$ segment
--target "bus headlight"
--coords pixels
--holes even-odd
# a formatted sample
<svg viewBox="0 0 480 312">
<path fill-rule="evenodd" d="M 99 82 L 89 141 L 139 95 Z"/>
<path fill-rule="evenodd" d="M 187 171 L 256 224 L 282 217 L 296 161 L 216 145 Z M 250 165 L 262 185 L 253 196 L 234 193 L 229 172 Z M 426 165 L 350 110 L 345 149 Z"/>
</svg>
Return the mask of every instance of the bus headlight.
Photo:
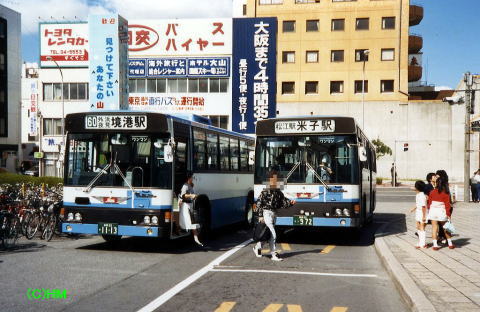
<svg viewBox="0 0 480 312">
<path fill-rule="evenodd" d="M 80 222 L 82 219 L 82 217 L 80 213 L 75 213 L 75 221 Z"/>
<path fill-rule="evenodd" d="M 144 219 L 144 223 L 146 224 L 150 224 L 150 217 L 149 216 L 145 216 Z"/>
<path fill-rule="evenodd" d="M 338 216 L 342 216 L 342 210 L 340 208 L 336 208 L 338 209 L 335 209 L 335 215 Z"/>
<path fill-rule="evenodd" d="M 73 221 L 74 219 L 74 214 L 70 212 L 71 213 L 68 213 L 67 217 L 67 221 Z"/>
<path fill-rule="evenodd" d="M 157 216 L 153 216 L 151 219 L 152 224 L 157 225 L 158 223 L 158 217 Z"/>
<path fill-rule="evenodd" d="M 344 208 L 343 211 L 343 215 L 347 217 L 350 217 L 350 210 L 348 208 Z"/>
</svg>

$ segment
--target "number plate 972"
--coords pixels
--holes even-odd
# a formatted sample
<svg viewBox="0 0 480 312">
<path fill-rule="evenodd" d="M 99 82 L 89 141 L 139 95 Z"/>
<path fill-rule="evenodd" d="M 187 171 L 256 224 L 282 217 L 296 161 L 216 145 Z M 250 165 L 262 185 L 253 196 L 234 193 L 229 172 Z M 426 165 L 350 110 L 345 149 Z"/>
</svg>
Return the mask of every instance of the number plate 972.
<svg viewBox="0 0 480 312">
<path fill-rule="evenodd" d="M 297 216 L 293 216 L 293 225 L 302 226 L 313 226 L 313 217 L 311 216 L 299 215 L 295 215 Z"/>
</svg>

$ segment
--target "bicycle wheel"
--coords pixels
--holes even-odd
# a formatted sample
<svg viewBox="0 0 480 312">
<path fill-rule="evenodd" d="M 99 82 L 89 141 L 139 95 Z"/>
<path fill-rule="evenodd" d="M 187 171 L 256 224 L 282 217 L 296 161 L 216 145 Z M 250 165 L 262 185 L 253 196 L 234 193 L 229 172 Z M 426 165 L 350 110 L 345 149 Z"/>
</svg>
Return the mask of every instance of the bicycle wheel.
<svg viewBox="0 0 480 312">
<path fill-rule="evenodd" d="M 4 246 L 6 249 L 11 248 L 14 246 L 18 238 L 19 234 L 19 219 L 15 216 L 9 218 L 8 222 L 9 227 L 6 230 L 6 234 L 4 237 Z"/>
<path fill-rule="evenodd" d="M 26 238 L 29 239 L 29 240 L 33 238 L 37 232 L 40 224 L 41 218 L 41 217 L 39 214 L 35 213 L 30 217 L 29 221 L 26 226 Z"/>
<path fill-rule="evenodd" d="M 26 211 L 21 222 L 21 234 L 25 236 L 26 236 L 27 230 L 27 225 L 32 216 L 32 213 L 30 211 Z"/>
<path fill-rule="evenodd" d="M 46 241 L 50 241 L 53 237 L 55 231 L 56 221 L 57 219 L 55 215 L 53 213 L 49 218 L 43 232 L 44 235 L 43 236 Z"/>
</svg>

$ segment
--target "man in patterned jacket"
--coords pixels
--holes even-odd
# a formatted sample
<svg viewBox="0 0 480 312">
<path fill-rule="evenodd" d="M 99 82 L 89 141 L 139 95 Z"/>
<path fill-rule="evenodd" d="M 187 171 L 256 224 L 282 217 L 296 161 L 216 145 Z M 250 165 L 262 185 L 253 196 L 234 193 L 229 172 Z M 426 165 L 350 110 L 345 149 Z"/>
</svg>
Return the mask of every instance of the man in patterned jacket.
<svg viewBox="0 0 480 312">
<path fill-rule="evenodd" d="M 271 233 L 270 239 L 269 244 L 270 242 L 271 259 L 274 261 L 282 261 L 283 259 L 279 257 L 276 251 L 276 234 L 274 226 L 275 226 L 275 211 L 283 208 L 287 208 L 295 204 L 295 200 L 290 200 L 284 196 L 282 192 L 278 187 L 278 178 L 276 170 L 269 173 L 269 185 L 262 191 L 257 200 L 256 205 L 256 211 L 259 218 L 259 222 L 263 223 L 267 226 Z M 259 241 L 254 245 L 253 250 L 257 257 L 261 257 L 262 242 Z"/>
</svg>

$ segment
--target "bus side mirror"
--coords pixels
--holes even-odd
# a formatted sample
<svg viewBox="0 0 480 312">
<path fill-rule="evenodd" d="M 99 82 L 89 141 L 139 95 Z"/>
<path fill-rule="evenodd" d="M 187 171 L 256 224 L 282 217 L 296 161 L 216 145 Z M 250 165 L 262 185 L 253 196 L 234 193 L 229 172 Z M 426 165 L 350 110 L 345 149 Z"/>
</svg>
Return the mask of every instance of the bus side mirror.
<svg viewBox="0 0 480 312">
<path fill-rule="evenodd" d="M 359 146 L 358 149 L 358 154 L 360 162 L 366 162 L 367 160 L 367 152 L 365 147 L 363 146 Z"/>
<path fill-rule="evenodd" d="M 249 151 L 248 165 L 254 165 L 255 153 L 254 151 Z"/>
<path fill-rule="evenodd" d="M 165 146 L 164 144 L 164 160 L 166 163 L 170 163 L 173 162 L 173 149 L 171 145 L 170 144 L 166 144 Z"/>
</svg>

